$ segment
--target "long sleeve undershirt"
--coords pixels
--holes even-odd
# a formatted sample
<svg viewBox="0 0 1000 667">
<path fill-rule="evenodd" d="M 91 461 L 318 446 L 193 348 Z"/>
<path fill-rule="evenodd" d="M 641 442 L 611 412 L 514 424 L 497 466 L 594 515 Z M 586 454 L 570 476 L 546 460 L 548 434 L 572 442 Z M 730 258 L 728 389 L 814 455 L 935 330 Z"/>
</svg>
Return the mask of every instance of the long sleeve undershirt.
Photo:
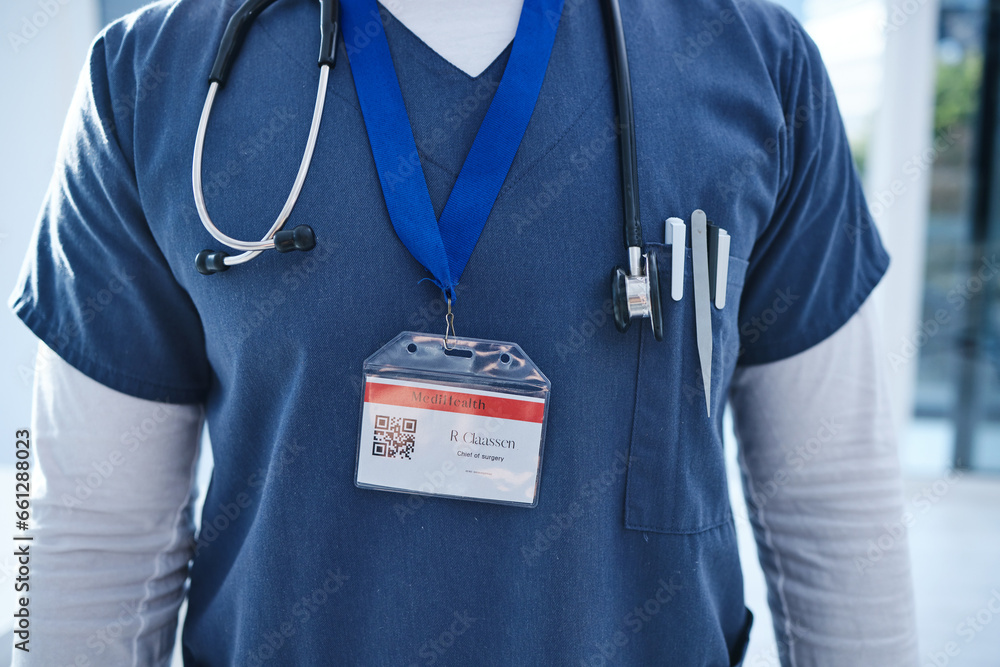
<svg viewBox="0 0 1000 667">
<path fill-rule="evenodd" d="M 768 599 L 783 667 L 857 666 L 892 667 L 918 664 L 912 587 L 907 543 L 900 521 L 904 510 L 899 459 L 890 410 L 884 355 L 879 353 L 877 317 L 869 300 L 848 323 L 828 339 L 792 358 L 736 370 L 730 392 L 744 489 L 759 556 L 768 586 Z M 892 544 L 871 557 L 871 543 L 884 544 L 888 534 Z M 897 526 L 900 532 L 892 533 L 888 527 Z"/>
<path fill-rule="evenodd" d="M 29 653 L 13 649 L 13 666 L 109 665 L 143 667 L 169 664 L 193 546 L 192 492 L 203 414 L 202 406 L 155 403 L 117 392 L 85 376 L 40 343 L 36 364 L 32 429 L 34 443 L 32 571 L 30 597 L 32 632 Z"/>
</svg>

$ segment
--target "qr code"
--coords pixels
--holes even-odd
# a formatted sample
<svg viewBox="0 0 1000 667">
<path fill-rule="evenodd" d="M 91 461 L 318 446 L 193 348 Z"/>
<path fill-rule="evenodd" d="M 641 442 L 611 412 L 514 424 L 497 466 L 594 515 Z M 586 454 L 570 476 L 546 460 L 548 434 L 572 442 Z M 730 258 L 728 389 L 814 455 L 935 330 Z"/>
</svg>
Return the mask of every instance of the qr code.
<svg viewBox="0 0 1000 667">
<path fill-rule="evenodd" d="M 372 455 L 393 458 L 402 458 L 411 459 L 411 455 L 414 450 L 416 427 L 417 423 L 416 419 L 382 416 L 375 416 L 375 423 L 373 447 Z"/>
</svg>

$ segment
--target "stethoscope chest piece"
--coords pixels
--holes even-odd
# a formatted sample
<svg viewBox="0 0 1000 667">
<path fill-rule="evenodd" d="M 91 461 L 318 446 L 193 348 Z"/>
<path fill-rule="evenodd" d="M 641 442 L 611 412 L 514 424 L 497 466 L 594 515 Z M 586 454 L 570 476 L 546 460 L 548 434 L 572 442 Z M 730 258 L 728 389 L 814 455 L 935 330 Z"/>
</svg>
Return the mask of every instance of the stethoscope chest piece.
<svg viewBox="0 0 1000 667">
<path fill-rule="evenodd" d="M 639 210 L 639 188 L 635 124 L 626 46 L 620 6 L 618 0 L 607 0 L 606 5 L 609 23 L 612 63 L 616 81 L 619 122 L 621 132 L 619 140 L 622 188 L 624 237 L 629 259 L 629 272 L 619 267 L 612 272 L 612 299 L 616 327 L 621 332 L 627 331 L 633 318 L 650 318 L 655 339 L 660 342 L 664 338 L 658 273 L 655 255 L 642 253 L 643 238 Z"/>
<path fill-rule="evenodd" d="M 627 332 L 633 318 L 650 318 L 654 336 L 657 341 L 663 340 L 663 326 L 658 271 L 655 255 L 647 254 L 643 256 L 643 272 L 638 275 L 630 275 L 620 267 L 616 267 L 612 275 L 612 300 L 616 327 L 621 332 Z"/>
</svg>

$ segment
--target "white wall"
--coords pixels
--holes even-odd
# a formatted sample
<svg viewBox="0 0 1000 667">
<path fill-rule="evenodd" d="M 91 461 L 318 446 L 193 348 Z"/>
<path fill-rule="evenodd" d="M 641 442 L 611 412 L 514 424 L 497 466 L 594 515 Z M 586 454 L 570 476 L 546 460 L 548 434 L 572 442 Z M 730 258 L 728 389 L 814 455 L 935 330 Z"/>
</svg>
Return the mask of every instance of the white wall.
<svg viewBox="0 0 1000 667">
<path fill-rule="evenodd" d="M 0 448 L 6 454 L 0 457 L 0 490 L 4 491 L 3 509 L 13 510 L 14 466 L 13 449 L 15 430 L 29 427 L 36 339 L 6 307 L 7 298 L 14 286 L 53 166 L 60 131 L 91 40 L 98 30 L 96 6 L 94 0 L 4 0 L 0 5 L 0 89 L 3 101 L 0 110 L 0 285 Z M 12 594 L 0 595 L 0 636 L 11 631 L 15 599 Z M 11 577 L 15 576 L 13 550 L 0 554 L 0 590 L 11 591 Z M 0 651 L 0 665 L 10 664 L 10 651 Z M 13 531 L 13 521 L 6 528 L 8 537 Z M 0 645 L 11 647 L 8 640 Z"/>
<path fill-rule="evenodd" d="M 14 286 L 37 214 L 52 170 L 61 127 L 90 42 L 98 30 L 96 3 L 92 0 L 4 0 L 0 5 L 0 33 L 4 37 L 0 46 L 0 86 L 4 101 L 0 109 L 0 201 L 3 213 L 0 217 L 0 294 L 3 306 L 0 316 L 0 420 L 0 434 L 10 438 L 15 430 L 29 424 L 32 374 L 36 338 L 6 309 L 6 300 Z M 13 462 L 0 460 L 0 465 Z"/>
<path fill-rule="evenodd" d="M 922 157 L 932 148 L 937 27 L 940 13 L 938 0 L 924 0 L 919 3 L 890 2 L 886 20 L 886 51 L 883 99 L 870 150 L 867 194 L 877 223 L 892 259 L 892 265 L 876 295 L 883 307 L 883 331 L 898 434 L 906 434 L 913 415 L 919 348 L 912 346 L 921 319 L 931 175 L 930 162 Z M 913 12 L 902 11 L 904 7 L 917 7 Z"/>
<path fill-rule="evenodd" d="M 806 0 L 803 10 L 805 27 L 819 47 L 831 78 L 852 144 L 867 143 L 866 192 L 875 220 L 892 260 L 889 272 L 876 291 L 876 300 L 882 307 L 883 335 L 898 434 L 905 435 L 912 417 L 919 350 L 909 346 L 920 324 L 930 183 L 929 162 L 912 162 L 932 146 L 936 36 L 940 0 Z M 914 164 L 929 165 L 920 170 Z"/>
</svg>

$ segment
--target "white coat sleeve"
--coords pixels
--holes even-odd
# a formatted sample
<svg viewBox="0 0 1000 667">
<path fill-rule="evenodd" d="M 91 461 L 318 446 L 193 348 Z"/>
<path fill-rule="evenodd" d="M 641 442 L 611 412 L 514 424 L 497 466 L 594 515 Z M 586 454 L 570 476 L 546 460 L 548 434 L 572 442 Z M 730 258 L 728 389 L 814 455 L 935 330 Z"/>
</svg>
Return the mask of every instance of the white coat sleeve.
<svg viewBox="0 0 1000 667">
<path fill-rule="evenodd" d="M 156 666 L 169 664 L 193 545 L 192 492 L 203 413 L 201 406 L 154 403 L 116 392 L 85 376 L 40 343 L 34 389 L 32 495 L 30 600 L 31 626 L 29 653 L 13 648 L 14 667 L 50 667 L 54 665 L 115 665 Z"/>
<path fill-rule="evenodd" d="M 743 485 L 767 587 L 782 667 L 898 667 L 917 665 L 916 629 L 908 549 L 902 520 L 903 508 L 900 466 L 887 393 L 884 355 L 879 353 L 877 315 L 870 299 L 842 329 L 812 348 L 785 360 L 738 369 L 730 393 L 734 415 Z"/>
</svg>

